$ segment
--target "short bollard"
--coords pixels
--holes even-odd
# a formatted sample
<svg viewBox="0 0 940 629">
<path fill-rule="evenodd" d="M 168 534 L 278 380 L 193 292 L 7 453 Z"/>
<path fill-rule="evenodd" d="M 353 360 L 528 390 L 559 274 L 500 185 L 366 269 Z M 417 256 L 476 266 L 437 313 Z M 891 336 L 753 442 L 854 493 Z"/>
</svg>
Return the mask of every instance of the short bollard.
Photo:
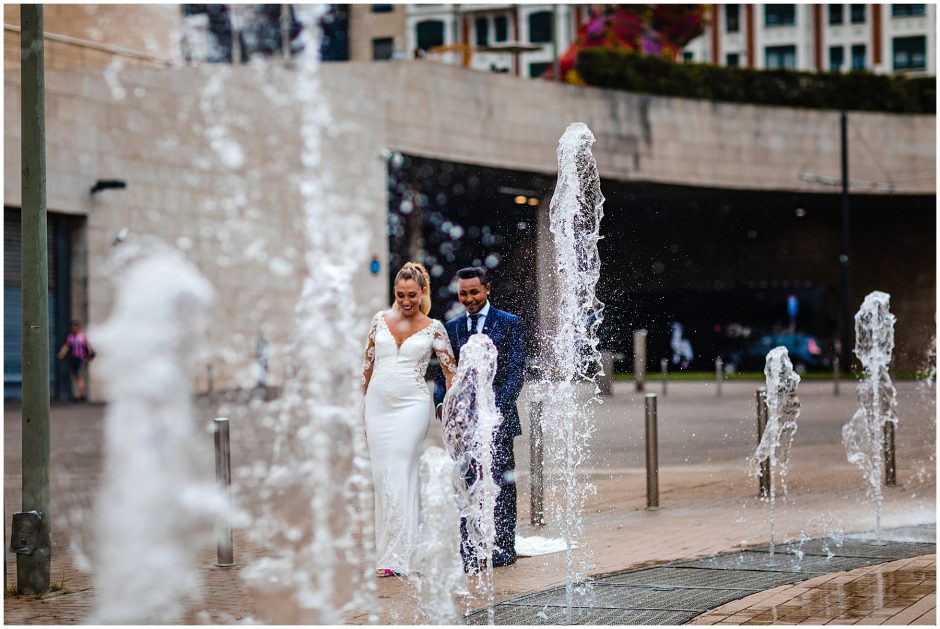
<svg viewBox="0 0 940 629">
<path fill-rule="evenodd" d="M 716 357 L 715 362 L 716 395 L 717 397 L 721 397 L 722 377 L 722 360 L 720 357 Z"/>
<path fill-rule="evenodd" d="M 759 446 L 765 429 L 768 416 L 767 400 L 765 388 L 757 388 L 756 395 L 757 441 Z M 769 457 L 760 463 L 759 494 L 762 497 L 768 497 L 770 493 L 770 462 Z"/>
<path fill-rule="evenodd" d="M 614 353 L 609 351 L 601 351 L 601 363 L 603 374 L 597 379 L 599 391 L 601 395 L 608 396 L 613 394 L 614 359 L 615 359 Z"/>
<path fill-rule="evenodd" d="M 647 334 L 647 330 L 642 329 L 633 331 L 634 365 L 634 373 L 636 384 L 636 392 L 642 392 L 645 388 L 646 367 L 647 355 L 646 348 Z"/>
<path fill-rule="evenodd" d="M 668 360 L 664 357 L 660 362 L 661 371 L 662 389 L 661 393 L 664 397 L 667 393 L 668 369 Z"/>
<path fill-rule="evenodd" d="M 231 509 L 231 458 L 229 422 L 228 418 L 219 417 L 214 419 L 215 459 L 216 476 L 220 491 L 224 494 L 227 501 L 227 506 Z M 226 513 L 224 519 L 220 518 L 217 524 L 217 558 L 216 565 L 220 567 L 227 567 L 234 566 L 233 534 L 230 513 Z"/>
<path fill-rule="evenodd" d="M 542 429 L 541 425 L 542 401 L 533 401 L 530 406 L 530 473 L 531 513 L 530 520 L 531 524 L 540 526 L 545 524 L 544 513 L 543 451 Z"/>
<path fill-rule="evenodd" d="M 839 396 L 840 376 L 840 361 L 838 356 L 835 356 L 832 361 L 833 371 L 833 396 Z"/>
<path fill-rule="evenodd" d="M 658 476 L 658 446 L 657 423 L 657 397 L 655 393 L 648 393 L 645 397 L 646 439 L 647 492 L 647 510 L 659 510 Z"/>
<path fill-rule="evenodd" d="M 885 486 L 896 486 L 895 447 L 895 422 L 887 421 L 884 427 L 884 446 L 885 468 Z"/>
</svg>

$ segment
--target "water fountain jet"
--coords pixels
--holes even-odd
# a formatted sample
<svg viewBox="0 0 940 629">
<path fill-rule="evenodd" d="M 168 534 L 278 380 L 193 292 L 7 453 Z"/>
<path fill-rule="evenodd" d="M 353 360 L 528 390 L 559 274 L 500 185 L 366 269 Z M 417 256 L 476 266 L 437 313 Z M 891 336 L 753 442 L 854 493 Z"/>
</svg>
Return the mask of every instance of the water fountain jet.
<svg viewBox="0 0 940 629">
<path fill-rule="evenodd" d="M 552 483 L 553 493 L 559 495 L 555 503 L 555 516 L 566 544 L 566 621 L 570 623 L 575 583 L 584 582 L 588 566 L 585 557 L 576 568 L 574 551 L 577 540 L 583 532 L 583 511 L 588 493 L 595 489 L 591 484 L 578 478 L 577 468 L 587 456 L 590 437 L 594 428 L 591 404 L 599 401 L 599 390 L 594 380 L 602 368 L 596 330 L 603 319 L 603 304 L 596 298 L 595 289 L 600 276 L 600 259 L 597 246 L 604 202 L 596 162 L 591 152 L 595 137 L 585 123 L 571 123 L 560 139 L 557 151 L 559 176 L 550 207 L 550 230 L 554 237 L 554 269 L 557 279 L 557 319 L 551 334 L 546 338 L 548 351 L 542 362 L 547 368 L 541 388 L 545 391 L 543 422 L 547 456 L 561 476 Z M 579 400 L 576 394 L 576 384 L 585 381 L 595 384 L 593 394 L 587 402 Z"/>
<path fill-rule="evenodd" d="M 781 346 L 773 349 L 766 355 L 765 371 L 768 418 L 760 443 L 752 459 L 752 467 L 756 474 L 761 474 L 761 463 L 766 460 L 770 463 L 770 486 L 769 491 L 770 513 L 770 555 L 772 559 L 775 551 L 777 478 L 779 479 L 782 493 L 786 494 L 786 477 L 790 452 L 797 428 L 796 419 L 800 412 L 800 402 L 795 393 L 801 377 L 794 371 L 786 347 Z"/>
<path fill-rule="evenodd" d="M 362 218 L 345 210 L 338 195 L 329 189 L 328 166 L 322 151 L 323 136 L 330 124 L 329 110 L 319 93 L 317 21 L 323 8 L 297 5 L 297 16 L 303 24 L 304 52 L 297 57 L 295 87 L 296 105 L 300 113 L 303 171 L 296 181 L 302 201 L 307 272 L 296 308 L 288 379 L 273 412 L 272 424 L 275 432 L 271 464 L 261 486 L 263 507 L 253 532 L 267 555 L 247 566 L 241 575 L 255 601 L 255 609 L 261 621 L 279 624 L 325 624 L 341 622 L 345 610 L 366 608 L 375 622 L 376 599 L 371 472 L 362 423 L 361 390 L 362 330 L 358 328 L 353 287 L 357 271 L 368 264 L 370 231 Z"/>
<path fill-rule="evenodd" d="M 443 418 L 443 440 L 456 466 L 454 485 L 465 534 L 462 551 L 471 573 L 480 575 L 479 586 L 486 597 L 489 625 L 494 623 L 493 558 L 496 534 L 494 514 L 496 499 L 499 489 L 492 477 L 494 436 L 502 419 L 496 405 L 492 383 L 496 372 L 498 350 L 490 338 L 483 334 L 475 334 L 461 349 L 460 361 L 450 389 L 444 399 Z"/>
<path fill-rule="evenodd" d="M 455 606 L 454 595 L 467 591 L 467 582 L 460 553 L 460 516 L 455 491 L 455 482 L 462 482 L 462 477 L 457 478 L 454 460 L 441 448 L 431 447 L 422 454 L 420 465 L 421 498 L 422 510 L 418 537 L 420 541 L 411 557 L 409 578 L 416 590 L 419 608 L 428 624 L 457 624 L 460 616 Z"/>
<path fill-rule="evenodd" d="M 112 264 L 117 269 L 124 268 L 116 280 L 116 300 L 110 319 L 94 330 L 101 378 L 107 385 L 104 480 L 96 504 L 93 565 L 96 587 L 96 608 L 90 621 L 94 624 L 179 623 L 189 603 L 194 603 L 201 586 L 196 558 L 201 550 L 212 542 L 214 521 L 228 505 L 217 489 L 209 463 L 213 460 L 208 429 L 200 436 L 191 404 L 191 386 L 195 374 L 207 312 L 214 290 L 197 269 L 180 254 L 152 238 L 123 244 Z"/>
<path fill-rule="evenodd" d="M 896 412 L 896 390 L 891 380 L 888 368 L 891 361 L 894 347 L 894 326 L 897 318 L 890 312 L 890 295 L 880 291 L 875 291 L 866 296 L 860 309 L 855 315 L 856 343 L 855 353 L 864 368 L 864 378 L 858 382 L 856 390 L 858 409 L 850 420 L 843 426 L 842 437 L 849 462 L 854 463 L 860 468 L 867 483 L 866 494 L 875 504 L 875 526 L 877 543 L 882 544 L 881 533 L 882 480 L 884 476 L 884 427 L 889 421 L 896 427 L 898 423 Z"/>
</svg>

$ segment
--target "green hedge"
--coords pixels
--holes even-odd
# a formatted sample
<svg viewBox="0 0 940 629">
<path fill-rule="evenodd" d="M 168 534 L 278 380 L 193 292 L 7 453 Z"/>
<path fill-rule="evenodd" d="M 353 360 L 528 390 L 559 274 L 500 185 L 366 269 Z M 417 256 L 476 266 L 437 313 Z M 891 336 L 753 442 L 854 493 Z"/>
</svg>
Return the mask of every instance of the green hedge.
<svg viewBox="0 0 940 629">
<path fill-rule="evenodd" d="M 784 70 L 760 70 L 719 66 L 699 63 L 678 63 L 659 56 L 647 56 L 614 48 L 595 47 L 578 51 L 576 71 L 588 85 L 651 94 L 730 102 L 806 108 L 932 114 L 936 112 L 936 77 L 909 78 L 901 75 L 877 75 L 866 72 L 834 73 L 815 73 Z"/>
</svg>

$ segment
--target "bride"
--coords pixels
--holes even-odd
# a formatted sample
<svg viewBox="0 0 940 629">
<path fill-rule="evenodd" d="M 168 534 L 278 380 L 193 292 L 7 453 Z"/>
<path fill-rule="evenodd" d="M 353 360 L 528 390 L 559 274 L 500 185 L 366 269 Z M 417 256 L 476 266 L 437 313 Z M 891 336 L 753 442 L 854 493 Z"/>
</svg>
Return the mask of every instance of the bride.
<svg viewBox="0 0 940 629">
<path fill-rule="evenodd" d="M 426 434 L 432 410 L 431 396 L 424 378 L 431 352 L 436 352 L 449 390 L 456 366 L 448 336 L 442 323 L 426 316 L 430 309 L 430 280 L 423 265 L 409 262 L 397 273 L 394 284 L 395 302 L 391 309 L 379 312 L 373 317 L 368 337 L 363 368 L 364 413 L 367 439 L 372 462 L 375 493 L 377 572 L 378 576 L 398 576 L 406 573 L 410 557 L 416 542 L 419 520 L 419 448 Z"/>
</svg>

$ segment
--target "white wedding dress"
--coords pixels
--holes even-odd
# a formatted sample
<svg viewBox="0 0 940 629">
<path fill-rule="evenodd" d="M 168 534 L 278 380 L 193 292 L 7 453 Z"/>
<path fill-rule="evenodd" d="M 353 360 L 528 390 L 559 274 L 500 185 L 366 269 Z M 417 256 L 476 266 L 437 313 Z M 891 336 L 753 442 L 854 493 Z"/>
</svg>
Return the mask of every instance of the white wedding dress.
<svg viewBox="0 0 940 629">
<path fill-rule="evenodd" d="M 364 407 L 366 434 L 372 464 L 375 494 L 377 568 L 407 574 L 411 554 L 415 546 L 419 522 L 419 448 L 426 435 L 432 410 L 431 396 L 424 377 L 432 351 L 436 353 L 442 368 L 452 374 L 456 367 L 448 336 L 442 322 L 434 320 L 425 328 L 409 336 L 399 347 L 381 311 L 372 318 L 362 377 L 369 378 Z"/>
</svg>

